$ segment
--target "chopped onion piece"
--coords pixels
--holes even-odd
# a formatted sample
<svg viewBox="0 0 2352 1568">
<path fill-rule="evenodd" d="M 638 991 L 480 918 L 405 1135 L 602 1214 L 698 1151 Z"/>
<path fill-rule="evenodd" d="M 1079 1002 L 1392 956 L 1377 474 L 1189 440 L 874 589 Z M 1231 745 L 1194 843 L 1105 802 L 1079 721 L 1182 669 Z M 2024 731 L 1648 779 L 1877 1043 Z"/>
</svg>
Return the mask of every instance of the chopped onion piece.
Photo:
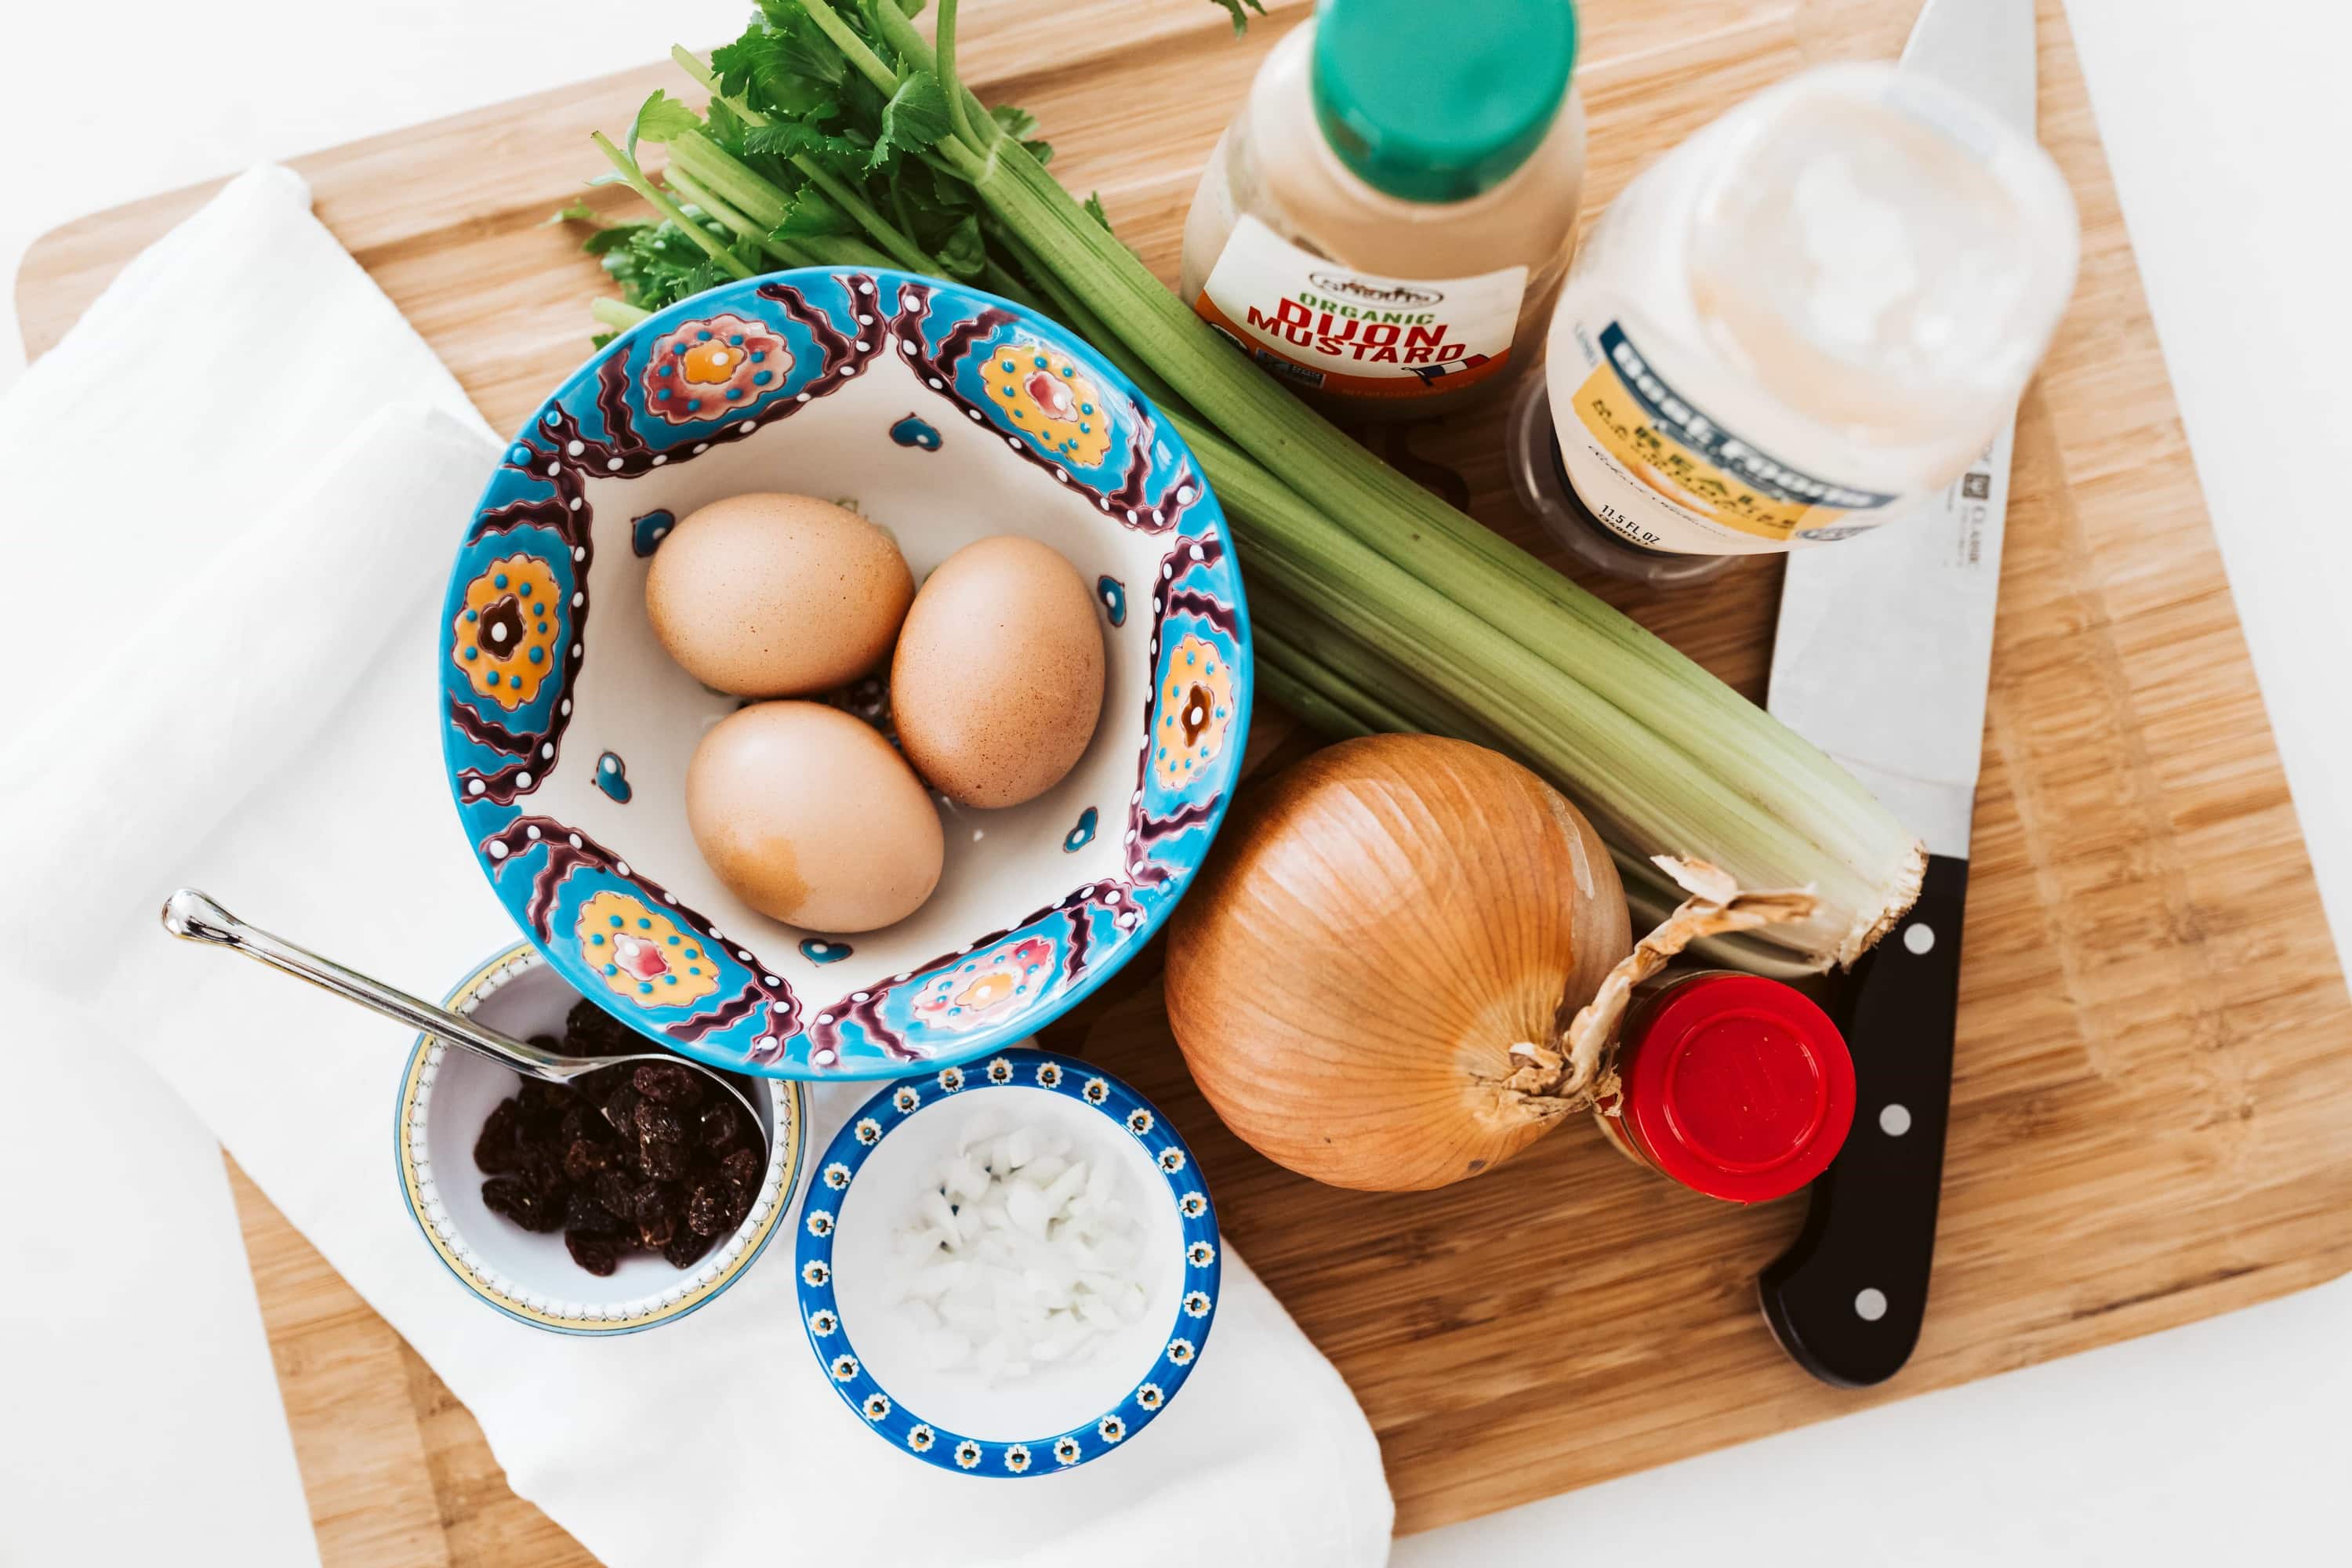
<svg viewBox="0 0 2352 1568">
<path fill-rule="evenodd" d="M 1035 1367 L 1082 1362 L 1107 1335 L 1144 1317 L 1150 1295 L 1136 1276 L 1144 1241 L 1140 1218 L 1126 1201 L 1115 1160 L 1097 1158 L 1055 1131 L 974 1116 L 956 1150 L 942 1162 L 894 1234 L 893 1312 L 924 1363 L 935 1370 L 971 1369 L 990 1383 L 1028 1376 Z"/>
</svg>

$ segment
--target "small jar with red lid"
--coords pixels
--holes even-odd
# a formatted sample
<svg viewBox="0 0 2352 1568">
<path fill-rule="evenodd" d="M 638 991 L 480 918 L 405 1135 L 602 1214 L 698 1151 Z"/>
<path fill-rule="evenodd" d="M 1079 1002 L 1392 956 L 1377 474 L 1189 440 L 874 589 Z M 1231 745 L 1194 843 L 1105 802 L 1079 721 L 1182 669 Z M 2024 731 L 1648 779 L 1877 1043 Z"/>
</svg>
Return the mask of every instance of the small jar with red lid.
<svg viewBox="0 0 2352 1568">
<path fill-rule="evenodd" d="M 1843 1144 L 1853 1118 L 1857 1095 L 1852 1060 L 1840 1031 L 1812 1000 L 1783 983 L 1730 971 L 1706 970 L 1672 975 L 1638 994 L 1622 1029 L 1617 1060 L 1620 1091 L 1597 1108 L 1594 1117 L 1609 1139 L 1630 1157 L 1704 1194 L 1742 1204 L 1775 1200 L 1803 1186 L 1825 1171 Z"/>
</svg>

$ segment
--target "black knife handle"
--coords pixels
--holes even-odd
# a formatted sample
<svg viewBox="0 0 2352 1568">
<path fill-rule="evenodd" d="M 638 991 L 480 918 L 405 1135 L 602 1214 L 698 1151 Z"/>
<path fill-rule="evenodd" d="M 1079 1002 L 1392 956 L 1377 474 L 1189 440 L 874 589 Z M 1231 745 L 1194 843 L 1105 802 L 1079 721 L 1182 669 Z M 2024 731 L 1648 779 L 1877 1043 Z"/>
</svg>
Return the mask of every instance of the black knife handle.
<svg viewBox="0 0 2352 1568">
<path fill-rule="evenodd" d="M 1916 1344 L 1924 1319 L 1932 1259 L 1949 1101 L 1968 861 L 1937 855 L 1930 858 L 1919 899 L 1902 922 L 1878 943 L 1849 986 L 1837 1011 L 1854 1064 L 1858 1094 L 1853 1126 L 1842 1152 L 1812 1187 L 1806 1222 L 1795 1243 L 1759 1276 L 1765 1319 L 1789 1356 L 1823 1383 L 1858 1388 L 1880 1383 L 1902 1368 Z"/>
</svg>

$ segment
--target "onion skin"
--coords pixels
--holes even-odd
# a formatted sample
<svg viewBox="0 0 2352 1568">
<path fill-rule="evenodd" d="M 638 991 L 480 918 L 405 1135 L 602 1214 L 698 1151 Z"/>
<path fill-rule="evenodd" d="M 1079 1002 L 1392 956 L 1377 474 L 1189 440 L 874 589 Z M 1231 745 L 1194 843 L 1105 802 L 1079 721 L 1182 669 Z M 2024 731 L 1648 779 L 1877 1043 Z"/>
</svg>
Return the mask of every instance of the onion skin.
<svg viewBox="0 0 2352 1568">
<path fill-rule="evenodd" d="M 1607 849 L 1582 815 L 1528 769 L 1481 746 L 1428 735 L 1387 734 L 1344 742 L 1317 753 L 1255 791 L 1173 917 L 1167 961 L 1166 1004 L 1174 1033 L 1202 1093 L 1237 1135 L 1280 1165 L 1331 1185 L 1370 1190 L 1427 1189 L 1472 1176 L 1507 1159 L 1579 1106 L 1507 1089 L 1517 1042 L 1550 1043 L 1633 945 L 1623 891 Z"/>
</svg>

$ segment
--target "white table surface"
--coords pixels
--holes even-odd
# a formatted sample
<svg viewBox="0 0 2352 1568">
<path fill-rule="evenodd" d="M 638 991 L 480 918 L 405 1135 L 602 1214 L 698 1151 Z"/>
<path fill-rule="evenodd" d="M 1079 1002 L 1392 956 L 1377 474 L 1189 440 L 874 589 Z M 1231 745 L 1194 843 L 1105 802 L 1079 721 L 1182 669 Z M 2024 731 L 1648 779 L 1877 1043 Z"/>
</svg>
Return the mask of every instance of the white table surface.
<svg viewBox="0 0 2352 1568">
<path fill-rule="evenodd" d="M 2345 1561 L 2338 1502 L 2352 1450 L 2352 1279 L 2256 1309 L 1731 1449 L 1400 1542 L 1397 1564 L 1680 1563 L 2168 1563 L 2288 1552 L 2300 1561 Z M 2315 0 L 2069 0 L 2070 14 L 2187 426 L 2340 951 L 2352 951 L 2352 735 L 2340 687 L 2352 585 L 2352 522 L 2339 477 L 2352 468 L 2352 310 L 2342 148 L 2352 141 L 2352 100 L 2338 75 L 2352 48 L 2352 9 Z M 215 1561 L 265 1568 L 315 1560 L 225 1181 L 193 1121 L 158 1085 L 127 1092 L 98 1065 L 61 1058 L 9 1091 L 77 1108 L 0 1137 L 0 1189 L 32 1179 L 52 1127 L 177 1163 L 177 1179 L 140 1238 L 150 1279 L 182 1279 L 177 1334 L 128 1334 L 117 1313 L 59 1310 L 49 1289 L 71 1265 L 65 1235 L 12 1233 L 1 1310 L 0 1563 Z M 40 232 L 82 213 L 239 168 L 611 70 L 732 33 L 742 1 L 390 1 L 367 8 L 250 0 L 217 6 L 121 0 L 116 5 L 17 6 L 5 25 L 0 81 L 20 132 L 0 219 L 0 274 Z M 12 291 L 0 304 L 0 388 L 19 368 Z"/>
</svg>

